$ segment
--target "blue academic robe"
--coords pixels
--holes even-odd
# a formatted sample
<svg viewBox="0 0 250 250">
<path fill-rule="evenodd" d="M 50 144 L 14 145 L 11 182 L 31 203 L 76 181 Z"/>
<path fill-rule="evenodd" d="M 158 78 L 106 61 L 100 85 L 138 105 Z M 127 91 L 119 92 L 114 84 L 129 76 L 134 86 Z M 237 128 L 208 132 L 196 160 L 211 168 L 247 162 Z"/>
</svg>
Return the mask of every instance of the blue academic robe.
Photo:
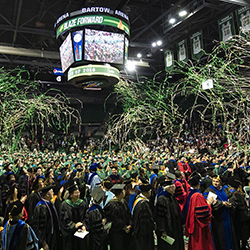
<svg viewBox="0 0 250 250">
<path fill-rule="evenodd" d="M 8 220 L 6 224 L 5 223 L 3 234 L 3 249 L 6 250 L 24 250 L 29 249 L 38 250 L 39 248 L 38 243 L 38 239 L 35 234 L 31 227 L 30 227 L 24 222 L 22 220 L 18 220 L 17 224 L 11 225 L 10 225 Z"/>
<path fill-rule="evenodd" d="M 233 239 L 231 223 L 230 219 L 229 208 L 223 205 L 223 201 L 228 201 L 228 197 L 225 191 L 225 187 L 223 187 L 219 190 L 212 185 L 210 187 L 206 189 L 204 193 L 204 197 L 207 199 L 208 193 L 211 192 L 215 193 L 217 196 L 217 200 L 216 204 L 212 205 L 212 212 L 213 216 L 212 221 L 212 228 L 214 240 L 214 242 L 217 250 L 218 249 L 229 250 L 234 249 L 233 243 Z"/>
</svg>

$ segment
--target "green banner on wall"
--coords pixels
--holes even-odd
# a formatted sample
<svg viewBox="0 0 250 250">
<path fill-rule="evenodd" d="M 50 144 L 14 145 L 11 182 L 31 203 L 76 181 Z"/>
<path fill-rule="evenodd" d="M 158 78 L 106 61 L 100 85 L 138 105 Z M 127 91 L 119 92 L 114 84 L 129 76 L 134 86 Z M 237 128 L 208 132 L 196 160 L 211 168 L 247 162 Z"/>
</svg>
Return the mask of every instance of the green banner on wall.
<svg viewBox="0 0 250 250">
<path fill-rule="evenodd" d="M 188 55 L 187 44 L 187 40 L 185 39 L 181 41 L 177 44 L 177 49 L 178 61 L 180 65 L 182 65 L 186 62 L 188 61 Z"/>
<path fill-rule="evenodd" d="M 165 70 L 170 72 L 171 71 L 173 70 L 174 66 L 174 52 L 171 50 L 165 50 L 164 53 L 165 66 Z"/>
<path fill-rule="evenodd" d="M 192 55 L 192 59 L 197 60 L 199 60 L 203 54 L 203 42 L 202 31 L 199 31 L 195 33 L 190 36 L 191 48 Z"/>
<path fill-rule="evenodd" d="M 245 7 L 241 8 L 236 11 L 237 14 L 237 18 L 239 30 L 239 34 L 246 38 L 250 38 L 250 7 Z"/>
<path fill-rule="evenodd" d="M 231 12 L 230 14 L 219 20 L 218 23 L 220 39 L 221 41 L 225 42 L 231 39 L 234 34 L 235 36 L 235 30 L 233 14 Z"/>
</svg>

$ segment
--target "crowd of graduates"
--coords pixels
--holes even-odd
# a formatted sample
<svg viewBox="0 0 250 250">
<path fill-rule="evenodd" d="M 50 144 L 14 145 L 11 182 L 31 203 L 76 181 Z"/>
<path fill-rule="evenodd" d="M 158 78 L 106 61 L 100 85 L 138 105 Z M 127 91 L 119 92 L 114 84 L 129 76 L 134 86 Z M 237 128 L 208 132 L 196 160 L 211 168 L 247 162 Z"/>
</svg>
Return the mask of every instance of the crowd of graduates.
<svg viewBox="0 0 250 250">
<path fill-rule="evenodd" d="M 89 150 L 66 153 L 45 150 L 44 152 L 37 150 L 30 152 L 0 155 L 0 162 L 2 171 L 0 175 L 1 195 L 1 205 L 3 250 L 16 249 L 20 250 L 29 249 L 74 250 L 79 249 L 100 250 L 108 249 L 112 250 L 133 249 L 137 250 L 170 249 L 183 250 L 187 241 L 189 250 L 203 249 L 230 250 L 247 249 L 250 235 L 250 215 L 246 191 L 249 184 L 249 161 L 248 156 L 245 152 L 237 153 L 232 151 L 233 145 L 224 140 L 222 134 L 203 134 L 202 138 L 187 133 L 182 139 L 174 137 L 170 140 L 150 143 L 147 152 L 126 152 L 118 151 L 95 153 Z"/>
</svg>

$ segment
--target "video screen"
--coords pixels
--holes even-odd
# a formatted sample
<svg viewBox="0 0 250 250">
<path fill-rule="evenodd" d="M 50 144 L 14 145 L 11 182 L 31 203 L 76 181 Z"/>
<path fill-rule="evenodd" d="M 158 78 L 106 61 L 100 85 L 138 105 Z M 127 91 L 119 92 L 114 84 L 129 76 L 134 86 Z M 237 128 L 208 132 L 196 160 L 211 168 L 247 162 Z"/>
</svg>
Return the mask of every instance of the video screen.
<svg viewBox="0 0 250 250">
<path fill-rule="evenodd" d="M 71 34 L 69 34 L 60 47 L 60 54 L 62 70 L 64 73 L 70 66 L 70 65 L 74 63 L 73 44 L 72 46 Z"/>
<path fill-rule="evenodd" d="M 124 56 L 124 34 L 115 33 L 111 32 L 94 30 L 90 29 L 85 29 L 85 44 L 84 59 L 88 61 L 104 62 L 109 63 L 123 64 Z"/>
</svg>

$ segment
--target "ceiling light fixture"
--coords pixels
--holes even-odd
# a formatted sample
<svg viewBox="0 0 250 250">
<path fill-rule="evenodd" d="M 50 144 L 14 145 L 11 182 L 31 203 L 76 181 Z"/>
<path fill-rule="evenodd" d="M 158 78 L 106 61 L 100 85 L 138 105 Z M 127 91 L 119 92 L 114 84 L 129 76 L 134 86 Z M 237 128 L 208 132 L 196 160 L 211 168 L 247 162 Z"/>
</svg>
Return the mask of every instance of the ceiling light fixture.
<svg viewBox="0 0 250 250">
<path fill-rule="evenodd" d="M 161 46 L 162 45 L 162 41 L 160 40 L 159 40 L 156 42 L 157 46 Z"/>
<path fill-rule="evenodd" d="M 176 21 L 176 19 L 175 18 L 171 18 L 169 21 L 170 24 L 174 24 Z"/>
<path fill-rule="evenodd" d="M 187 11 L 185 10 L 183 10 L 179 12 L 179 16 L 182 17 L 186 16 L 187 15 Z"/>
<path fill-rule="evenodd" d="M 127 62 L 126 69 L 131 72 L 134 71 L 135 71 L 136 67 L 134 62 L 129 60 Z"/>
<path fill-rule="evenodd" d="M 142 56 L 141 52 L 140 54 L 139 52 L 137 55 L 137 58 L 141 58 Z"/>
</svg>

